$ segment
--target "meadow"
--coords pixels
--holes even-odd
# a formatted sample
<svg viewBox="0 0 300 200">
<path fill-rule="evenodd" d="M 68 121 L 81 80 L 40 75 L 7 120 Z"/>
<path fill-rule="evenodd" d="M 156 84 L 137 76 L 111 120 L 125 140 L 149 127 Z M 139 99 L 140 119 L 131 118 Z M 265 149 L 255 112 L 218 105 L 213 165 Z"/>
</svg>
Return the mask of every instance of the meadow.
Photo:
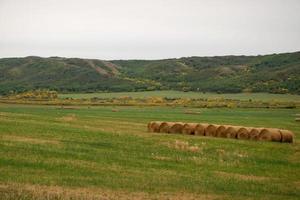
<svg viewBox="0 0 300 200">
<path fill-rule="evenodd" d="M 245 100 L 249 100 L 249 99 L 257 101 L 270 101 L 274 100 L 279 101 L 300 101 L 300 95 L 284 94 L 257 93 L 234 93 L 230 94 L 230 93 L 221 94 L 213 93 L 191 92 L 174 91 L 168 90 L 170 91 L 155 91 L 133 92 L 112 92 L 90 93 L 71 93 L 59 94 L 59 98 L 72 98 L 77 99 L 86 98 L 88 99 L 96 97 L 99 98 L 117 98 L 124 97 L 128 96 L 134 98 L 162 97 L 171 98 L 191 98 L 200 99 L 198 98 L 205 99 L 222 99 Z"/>
<path fill-rule="evenodd" d="M 300 109 L 251 109 L 163 107 L 121 106 L 43 106 L 0 104 L 0 199 L 183 199 L 299 199 L 300 193 L 300 146 L 297 140 L 300 135 L 300 123 L 295 121 L 295 115 L 300 113 Z M 173 134 L 153 133 L 147 132 L 147 123 L 152 120 L 169 121 L 198 122 L 264 127 L 274 127 L 292 130 L 296 136 L 296 141 L 292 144 L 269 142 L 260 142 Z"/>
</svg>

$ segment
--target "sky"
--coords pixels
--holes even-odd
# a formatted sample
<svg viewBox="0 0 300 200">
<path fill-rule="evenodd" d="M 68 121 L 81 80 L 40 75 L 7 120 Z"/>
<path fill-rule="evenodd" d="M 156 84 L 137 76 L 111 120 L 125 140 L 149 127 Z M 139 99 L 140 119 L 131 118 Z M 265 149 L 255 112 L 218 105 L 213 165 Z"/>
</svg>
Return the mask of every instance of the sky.
<svg viewBox="0 0 300 200">
<path fill-rule="evenodd" d="M 20 57 L 32 55 L 46 57 L 52 56 L 109 59 L 155 59 L 194 56 L 241 55 L 253 55 L 300 51 L 300 0 L 0 0 L 0 57 Z"/>
</svg>

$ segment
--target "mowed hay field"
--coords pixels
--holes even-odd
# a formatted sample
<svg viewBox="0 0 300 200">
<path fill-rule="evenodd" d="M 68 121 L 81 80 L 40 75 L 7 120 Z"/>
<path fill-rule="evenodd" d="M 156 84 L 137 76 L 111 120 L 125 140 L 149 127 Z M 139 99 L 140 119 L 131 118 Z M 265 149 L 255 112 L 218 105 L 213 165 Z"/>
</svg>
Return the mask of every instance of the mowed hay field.
<svg viewBox="0 0 300 200">
<path fill-rule="evenodd" d="M 300 137 L 300 123 L 294 120 L 296 113 L 300 114 L 300 109 L 199 109 L 187 108 L 197 114 L 188 114 L 186 108 L 154 107 L 75 107 L 34 106 L 0 104 L 0 199 L 300 199 L 300 145 L 298 141 Z M 147 125 L 148 121 L 169 121 L 200 122 L 289 129 L 295 133 L 296 138 L 293 144 L 269 142 L 258 142 L 242 140 L 160 133 L 147 133 Z"/>
<path fill-rule="evenodd" d="M 210 99 L 221 98 L 225 99 L 244 100 L 249 100 L 249 99 L 257 101 L 295 101 L 300 102 L 300 95 L 282 94 L 258 93 L 243 93 L 227 94 L 207 93 L 197 92 L 167 91 L 145 91 L 143 92 L 112 92 L 108 93 L 104 92 L 100 93 L 77 93 L 63 94 L 59 94 L 59 97 L 64 98 L 75 98 L 73 99 L 87 98 L 87 99 L 95 97 L 100 98 L 118 98 L 126 96 L 129 96 L 133 98 L 142 98 L 155 97 L 178 98 L 193 98 L 198 99 L 196 98 Z"/>
</svg>

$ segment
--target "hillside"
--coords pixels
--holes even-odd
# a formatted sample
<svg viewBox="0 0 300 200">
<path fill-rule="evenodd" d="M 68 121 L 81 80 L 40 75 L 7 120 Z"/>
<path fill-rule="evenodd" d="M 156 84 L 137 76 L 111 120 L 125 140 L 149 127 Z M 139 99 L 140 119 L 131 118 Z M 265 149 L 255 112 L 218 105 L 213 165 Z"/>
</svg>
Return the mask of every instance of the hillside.
<svg viewBox="0 0 300 200">
<path fill-rule="evenodd" d="M 295 93 L 300 94 L 300 52 L 293 53 L 276 54 L 261 56 L 229 56 L 207 57 L 187 57 L 176 59 L 154 60 L 118 60 L 106 61 L 94 59 L 67 58 L 55 57 L 44 58 L 31 56 L 22 58 L 4 58 L 0 59 L 0 93 L 4 94 L 13 91 L 21 91 L 42 88 L 46 88 L 64 92 L 127 91 L 166 90 L 201 91 L 205 92 L 236 93 L 245 91 L 250 92 L 291 93 Z"/>
</svg>

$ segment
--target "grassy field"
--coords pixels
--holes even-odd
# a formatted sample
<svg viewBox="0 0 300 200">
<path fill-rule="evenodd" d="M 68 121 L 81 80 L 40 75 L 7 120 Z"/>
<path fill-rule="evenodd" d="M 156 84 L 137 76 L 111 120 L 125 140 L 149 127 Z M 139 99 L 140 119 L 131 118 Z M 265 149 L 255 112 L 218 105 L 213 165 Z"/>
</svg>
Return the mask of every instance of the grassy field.
<svg viewBox="0 0 300 200">
<path fill-rule="evenodd" d="M 245 141 L 240 140 L 152 133 L 145 132 L 147 121 L 156 120 L 181 121 L 188 122 L 209 122 L 223 124 L 285 128 L 291 130 L 300 138 L 300 123 L 294 121 L 295 114 L 300 113 L 300 109 L 188 109 L 201 113 L 197 115 L 186 114 L 186 108 L 156 107 L 77 107 L 33 106 L 0 104 L 0 199 L 299 199 L 300 193 L 300 146 L 298 142 L 291 144 Z"/>
<path fill-rule="evenodd" d="M 300 95 L 279 94 L 259 93 L 247 93 L 225 94 L 208 93 L 192 92 L 170 91 L 147 91 L 145 92 L 126 92 L 104 93 L 76 93 L 64 94 L 60 94 L 59 97 L 64 98 L 70 97 L 75 99 L 82 98 L 91 98 L 95 97 L 102 98 L 112 98 L 128 96 L 135 98 L 156 97 L 181 98 L 202 98 L 206 99 L 219 98 L 230 99 L 243 100 L 247 100 L 268 101 L 272 100 L 281 101 L 300 101 Z"/>
</svg>

